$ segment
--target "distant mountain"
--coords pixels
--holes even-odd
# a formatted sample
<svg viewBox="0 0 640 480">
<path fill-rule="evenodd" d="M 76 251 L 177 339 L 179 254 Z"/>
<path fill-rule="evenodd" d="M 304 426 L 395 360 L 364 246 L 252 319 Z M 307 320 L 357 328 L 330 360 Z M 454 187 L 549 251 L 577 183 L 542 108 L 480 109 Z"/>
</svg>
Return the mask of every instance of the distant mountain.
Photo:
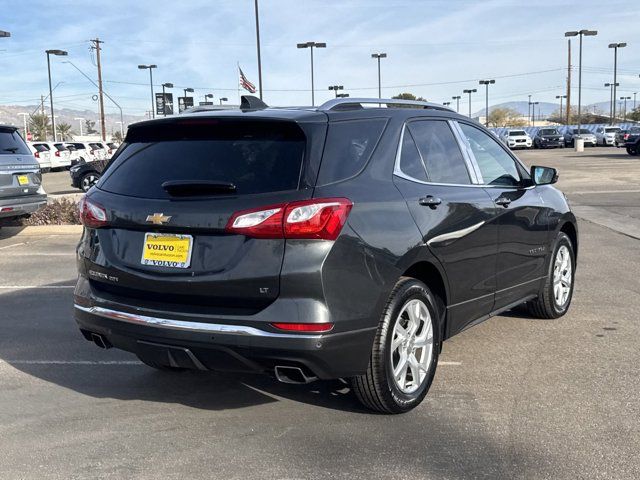
<svg viewBox="0 0 640 480">
<path fill-rule="evenodd" d="M 99 131 L 100 127 L 98 113 L 90 110 L 77 110 L 65 108 L 55 109 L 56 120 L 56 124 L 67 123 L 71 125 L 73 134 L 78 135 L 80 132 L 80 121 L 75 118 L 81 118 L 90 120 L 96 122 L 94 128 Z M 2 105 L 0 108 L 0 124 L 12 124 L 21 128 L 23 127 L 23 117 L 18 113 L 39 113 L 38 105 L 20 106 Z M 120 118 L 120 114 L 107 113 L 105 117 L 106 133 L 109 138 L 116 131 L 120 129 Z M 142 116 L 130 115 L 124 114 L 123 118 L 125 126 L 145 119 L 147 117 Z M 86 129 L 83 121 L 83 134 L 86 134 Z M 45 112 L 49 114 L 49 109 L 45 107 Z"/>
<path fill-rule="evenodd" d="M 491 111 L 496 108 L 507 108 L 512 109 L 524 116 L 528 116 L 529 108 L 527 100 L 517 102 L 506 102 L 495 105 L 490 105 L 489 110 Z M 587 112 L 605 115 L 609 115 L 610 107 L 610 102 L 598 102 L 587 105 L 582 105 L 582 112 L 587 113 Z M 541 102 L 535 108 L 536 117 L 541 116 L 546 117 L 559 110 L 559 103 Z M 473 117 L 484 116 L 486 110 L 482 109 L 473 114 Z M 633 108 L 633 101 L 627 101 L 627 111 L 630 112 Z M 620 101 L 615 108 L 619 111 L 620 106 Z M 576 108 L 576 104 L 572 104 L 573 108 Z M 563 108 L 566 106 L 563 103 Z"/>
</svg>

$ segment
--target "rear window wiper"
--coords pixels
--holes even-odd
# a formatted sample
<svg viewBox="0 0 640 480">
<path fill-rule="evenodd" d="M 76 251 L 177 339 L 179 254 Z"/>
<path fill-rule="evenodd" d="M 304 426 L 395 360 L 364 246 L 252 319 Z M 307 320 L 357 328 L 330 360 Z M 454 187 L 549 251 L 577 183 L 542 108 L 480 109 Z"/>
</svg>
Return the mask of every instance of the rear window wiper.
<svg viewBox="0 0 640 480">
<path fill-rule="evenodd" d="M 172 196 L 195 196 L 208 195 L 231 194 L 235 193 L 237 189 L 236 185 L 232 182 L 220 181 L 194 180 L 178 180 L 174 181 L 166 181 L 160 186 Z"/>
<path fill-rule="evenodd" d="M 11 148 L 6 148 L 2 150 L 4 151 L 8 151 L 12 153 L 16 153 L 19 149 L 18 147 L 9 147 Z"/>
</svg>

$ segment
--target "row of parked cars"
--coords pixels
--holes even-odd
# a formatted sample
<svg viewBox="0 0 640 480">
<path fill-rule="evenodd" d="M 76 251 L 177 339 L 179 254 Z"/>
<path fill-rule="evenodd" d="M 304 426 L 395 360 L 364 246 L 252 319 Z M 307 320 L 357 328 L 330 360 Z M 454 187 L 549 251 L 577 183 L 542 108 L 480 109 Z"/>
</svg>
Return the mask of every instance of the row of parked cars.
<svg viewBox="0 0 640 480">
<path fill-rule="evenodd" d="M 640 127 L 631 127 L 627 130 L 617 126 L 601 126 L 593 131 L 583 128 L 578 129 L 576 128 L 568 129 L 563 135 L 556 127 L 545 127 L 538 129 L 533 138 L 528 132 L 523 129 L 506 129 L 498 135 L 501 141 L 511 149 L 526 148 L 556 148 L 573 147 L 575 144 L 575 139 L 579 137 L 583 139 L 585 146 L 609 146 L 624 147 L 630 134 L 640 132 Z"/>
<path fill-rule="evenodd" d="M 116 144 L 112 142 L 27 142 L 31 152 L 38 162 L 43 173 L 46 173 L 52 170 L 67 169 L 76 164 L 86 162 L 91 162 L 97 160 L 108 160 L 113 154 L 117 148 Z"/>
</svg>

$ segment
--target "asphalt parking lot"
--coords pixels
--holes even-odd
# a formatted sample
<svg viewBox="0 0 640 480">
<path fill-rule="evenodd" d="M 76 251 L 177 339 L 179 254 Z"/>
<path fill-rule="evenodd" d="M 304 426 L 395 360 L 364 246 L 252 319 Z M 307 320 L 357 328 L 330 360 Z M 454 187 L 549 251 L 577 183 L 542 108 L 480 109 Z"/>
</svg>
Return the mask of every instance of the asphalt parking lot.
<svg viewBox="0 0 640 480">
<path fill-rule="evenodd" d="M 456 479 L 479 478 L 628 479 L 640 477 L 640 350 L 637 343 L 640 336 L 640 191 L 640 160 L 614 148 L 593 148 L 580 155 L 570 150 L 519 152 L 525 163 L 559 167 L 561 184 L 580 217 L 580 246 L 575 293 L 570 313 L 556 321 L 535 320 L 508 311 L 447 341 L 434 383 L 426 401 L 415 410 L 402 416 L 383 416 L 364 412 L 341 381 L 289 387 L 263 377 L 192 373 L 170 374 L 153 371 L 129 354 L 114 350 L 101 351 L 81 337 L 72 318 L 72 286 L 75 278 L 74 235 L 10 236 L 0 232 L 0 478 L 367 478 Z M 45 188 L 51 193 L 69 192 L 67 171 L 45 175 Z"/>
</svg>

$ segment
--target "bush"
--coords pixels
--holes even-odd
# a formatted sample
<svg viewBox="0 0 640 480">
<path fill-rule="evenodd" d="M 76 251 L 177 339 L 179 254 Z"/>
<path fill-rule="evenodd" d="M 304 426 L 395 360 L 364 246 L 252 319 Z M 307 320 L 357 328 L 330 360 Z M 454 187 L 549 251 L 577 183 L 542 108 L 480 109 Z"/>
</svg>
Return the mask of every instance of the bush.
<svg viewBox="0 0 640 480">
<path fill-rule="evenodd" d="M 48 203 L 27 218 L 12 218 L 0 220 L 0 225 L 11 226 L 30 226 L 53 225 L 76 225 L 80 224 L 77 201 L 61 198 Z"/>
</svg>

